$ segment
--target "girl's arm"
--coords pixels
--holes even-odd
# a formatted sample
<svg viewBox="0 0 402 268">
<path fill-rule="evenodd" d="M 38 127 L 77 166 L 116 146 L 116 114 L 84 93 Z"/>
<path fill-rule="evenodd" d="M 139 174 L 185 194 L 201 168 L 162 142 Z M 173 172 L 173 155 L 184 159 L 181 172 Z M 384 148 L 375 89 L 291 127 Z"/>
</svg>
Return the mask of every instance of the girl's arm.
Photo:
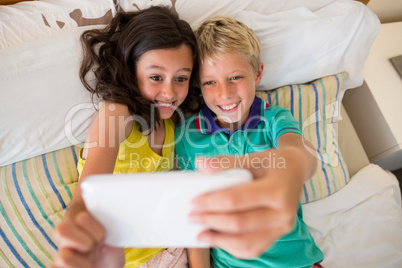
<svg viewBox="0 0 402 268">
<path fill-rule="evenodd" d="M 210 249 L 208 248 L 187 248 L 187 253 L 189 265 L 190 268 L 209 268 L 211 267 L 210 260 Z"/>
<path fill-rule="evenodd" d="M 59 249 L 57 254 L 54 259 L 54 267 L 62 267 L 66 265 L 73 267 L 92 267 L 97 260 L 103 265 L 99 267 L 122 267 L 124 264 L 124 254 L 123 250 L 114 249 L 103 245 L 105 234 L 102 225 L 92 217 L 86 209 L 81 193 L 80 186 L 83 180 L 90 175 L 98 174 L 113 173 L 114 167 L 118 152 L 120 143 L 130 134 L 133 124 L 127 106 L 120 104 L 105 102 L 100 109 L 88 132 L 82 156 L 85 160 L 85 164 L 83 170 L 71 203 L 61 224 L 56 227 L 56 233 L 59 243 Z M 105 262 L 109 262 L 108 266 Z"/>
<path fill-rule="evenodd" d="M 252 172 L 254 180 L 250 183 L 200 196 L 193 200 L 194 209 L 191 215 L 192 221 L 204 224 L 214 231 L 206 231 L 199 234 L 199 239 L 214 246 L 222 248 L 237 257 L 242 258 L 258 257 L 279 238 L 292 229 L 295 221 L 300 196 L 304 182 L 312 177 L 317 167 L 317 159 L 315 158 L 313 146 L 300 135 L 293 133 L 284 133 L 278 140 L 278 149 L 272 149 L 238 158 L 227 156 L 217 157 L 225 160 L 225 165 L 216 165 L 216 159 L 213 164 L 209 165 L 210 159 L 202 159 L 202 163 L 197 161 L 198 169 L 205 172 L 216 172 L 221 170 L 223 166 L 227 168 L 236 167 L 236 161 Z M 267 159 L 271 159 L 272 164 L 273 158 L 285 165 L 266 167 Z M 232 161 L 230 165 L 226 165 L 228 159 Z"/>
</svg>

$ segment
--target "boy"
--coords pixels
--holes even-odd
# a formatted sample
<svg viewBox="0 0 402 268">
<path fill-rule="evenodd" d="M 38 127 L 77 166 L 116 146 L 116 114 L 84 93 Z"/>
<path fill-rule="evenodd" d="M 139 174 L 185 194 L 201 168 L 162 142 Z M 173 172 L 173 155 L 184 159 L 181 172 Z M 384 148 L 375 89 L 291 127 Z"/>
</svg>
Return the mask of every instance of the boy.
<svg viewBox="0 0 402 268">
<path fill-rule="evenodd" d="M 255 88 L 260 83 L 264 64 L 260 62 L 260 42 L 254 32 L 241 22 L 229 17 L 215 17 L 204 22 L 195 32 L 200 54 L 199 84 L 206 104 L 198 114 L 192 116 L 178 126 L 175 130 L 177 159 L 180 169 L 203 169 L 195 158 L 201 156 L 208 157 L 209 168 L 221 169 L 230 162 L 232 166 L 251 169 L 256 179 L 248 185 L 243 187 L 244 191 L 236 194 L 246 196 L 242 202 L 234 202 L 234 198 L 226 199 L 229 209 L 204 209 L 192 214 L 192 220 L 207 225 L 211 230 L 199 235 L 200 239 L 211 243 L 215 247 L 210 250 L 202 249 L 188 249 L 190 267 L 209 267 L 209 258 L 214 267 L 320 267 L 318 263 L 323 259 L 323 255 L 316 245 L 302 218 L 301 204 L 298 200 L 303 183 L 313 175 L 316 167 L 316 159 L 308 154 L 304 146 L 312 146 L 303 140 L 297 123 L 288 110 L 275 106 L 271 107 L 255 95 Z M 253 233 L 254 241 L 262 243 L 269 241 L 265 251 L 254 258 L 241 259 L 235 257 L 251 256 L 245 252 L 228 247 L 229 241 L 248 243 L 247 235 Z M 245 158 L 226 158 L 218 155 L 253 156 L 259 155 L 260 162 L 249 161 Z M 252 194 L 252 185 L 264 185 L 260 194 Z M 258 226 L 259 231 L 253 230 L 254 226 Z M 287 211 L 281 211 L 285 206 Z"/>
</svg>

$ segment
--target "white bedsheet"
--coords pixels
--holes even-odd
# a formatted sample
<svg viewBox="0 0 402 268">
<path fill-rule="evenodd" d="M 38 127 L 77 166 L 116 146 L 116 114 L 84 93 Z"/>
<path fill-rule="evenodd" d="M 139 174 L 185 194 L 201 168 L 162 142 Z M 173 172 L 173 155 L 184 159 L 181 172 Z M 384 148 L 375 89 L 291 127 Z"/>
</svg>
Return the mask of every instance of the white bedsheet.
<svg viewBox="0 0 402 268">
<path fill-rule="evenodd" d="M 397 180 L 393 174 L 385 171 L 376 165 L 370 164 L 353 176 L 349 184 L 339 191 L 323 200 L 303 205 L 304 219 L 310 230 L 317 244 L 324 253 L 324 260 L 321 264 L 327 268 L 340 267 L 371 267 L 376 268 L 381 267 L 402 267 L 402 218 L 401 195 Z"/>
</svg>

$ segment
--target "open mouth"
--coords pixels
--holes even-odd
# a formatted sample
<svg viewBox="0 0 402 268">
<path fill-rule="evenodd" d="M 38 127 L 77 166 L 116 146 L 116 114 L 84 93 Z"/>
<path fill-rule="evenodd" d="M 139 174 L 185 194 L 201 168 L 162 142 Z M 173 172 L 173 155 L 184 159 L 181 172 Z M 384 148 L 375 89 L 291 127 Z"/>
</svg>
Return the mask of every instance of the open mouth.
<svg viewBox="0 0 402 268">
<path fill-rule="evenodd" d="M 175 101 L 173 102 L 166 102 L 156 101 L 156 104 L 161 107 L 170 108 L 175 108 Z"/>
<path fill-rule="evenodd" d="M 235 109 L 240 103 L 240 100 L 239 102 L 226 105 L 218 105 L 219 108 L 224 111 L 230 111 Z"/>
</svg>

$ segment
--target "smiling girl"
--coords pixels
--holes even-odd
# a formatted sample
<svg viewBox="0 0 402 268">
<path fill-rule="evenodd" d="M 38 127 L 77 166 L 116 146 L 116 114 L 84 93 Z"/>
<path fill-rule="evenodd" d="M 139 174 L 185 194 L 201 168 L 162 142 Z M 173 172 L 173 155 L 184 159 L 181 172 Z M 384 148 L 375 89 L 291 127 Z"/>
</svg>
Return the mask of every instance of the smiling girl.
<svg viewBox="0 0 402 268">
<path fill-rule="evenodd" d="M 81 194 L 80 185 L 85 178 L 94 174 L 169 171 L 174 167 L 174 125 L 171 119 L 178 107 L 187 110 L 197 92 L 192 86 L 193 70 L 198 57 L 195 37 L 189 24 L 171 13 L 168 9 L 160 7 L 153 7 L 138 12 L 118 14 L 104 30 L 92 30 L 84 32 L 81 39 L 84 49 L 84 55 L 80 71 L 80 78 L 87 90 L 104 101 L 88 132 L 84 146 L 81 150 L 78 166 L 80 181 L 64 220 L 55 230 L 59 240 L 59 250 L 54 259 L 53 267 L 122 267 L 125 263 L 126 267 L 179 267 L 187 265 L 186 251 L 181 248 L 128 249 L 124 250 L 110 247 L 103 243 L 105 233 L 101 224 L 92 217 L 86 209 Z M 89 78 L 93 71 L 95 78 L 93 82 Z M 143 159 L 151 159 L 146 164 Z M 133 212 L 138 204 L 133 204 Z"/>
</svg>

